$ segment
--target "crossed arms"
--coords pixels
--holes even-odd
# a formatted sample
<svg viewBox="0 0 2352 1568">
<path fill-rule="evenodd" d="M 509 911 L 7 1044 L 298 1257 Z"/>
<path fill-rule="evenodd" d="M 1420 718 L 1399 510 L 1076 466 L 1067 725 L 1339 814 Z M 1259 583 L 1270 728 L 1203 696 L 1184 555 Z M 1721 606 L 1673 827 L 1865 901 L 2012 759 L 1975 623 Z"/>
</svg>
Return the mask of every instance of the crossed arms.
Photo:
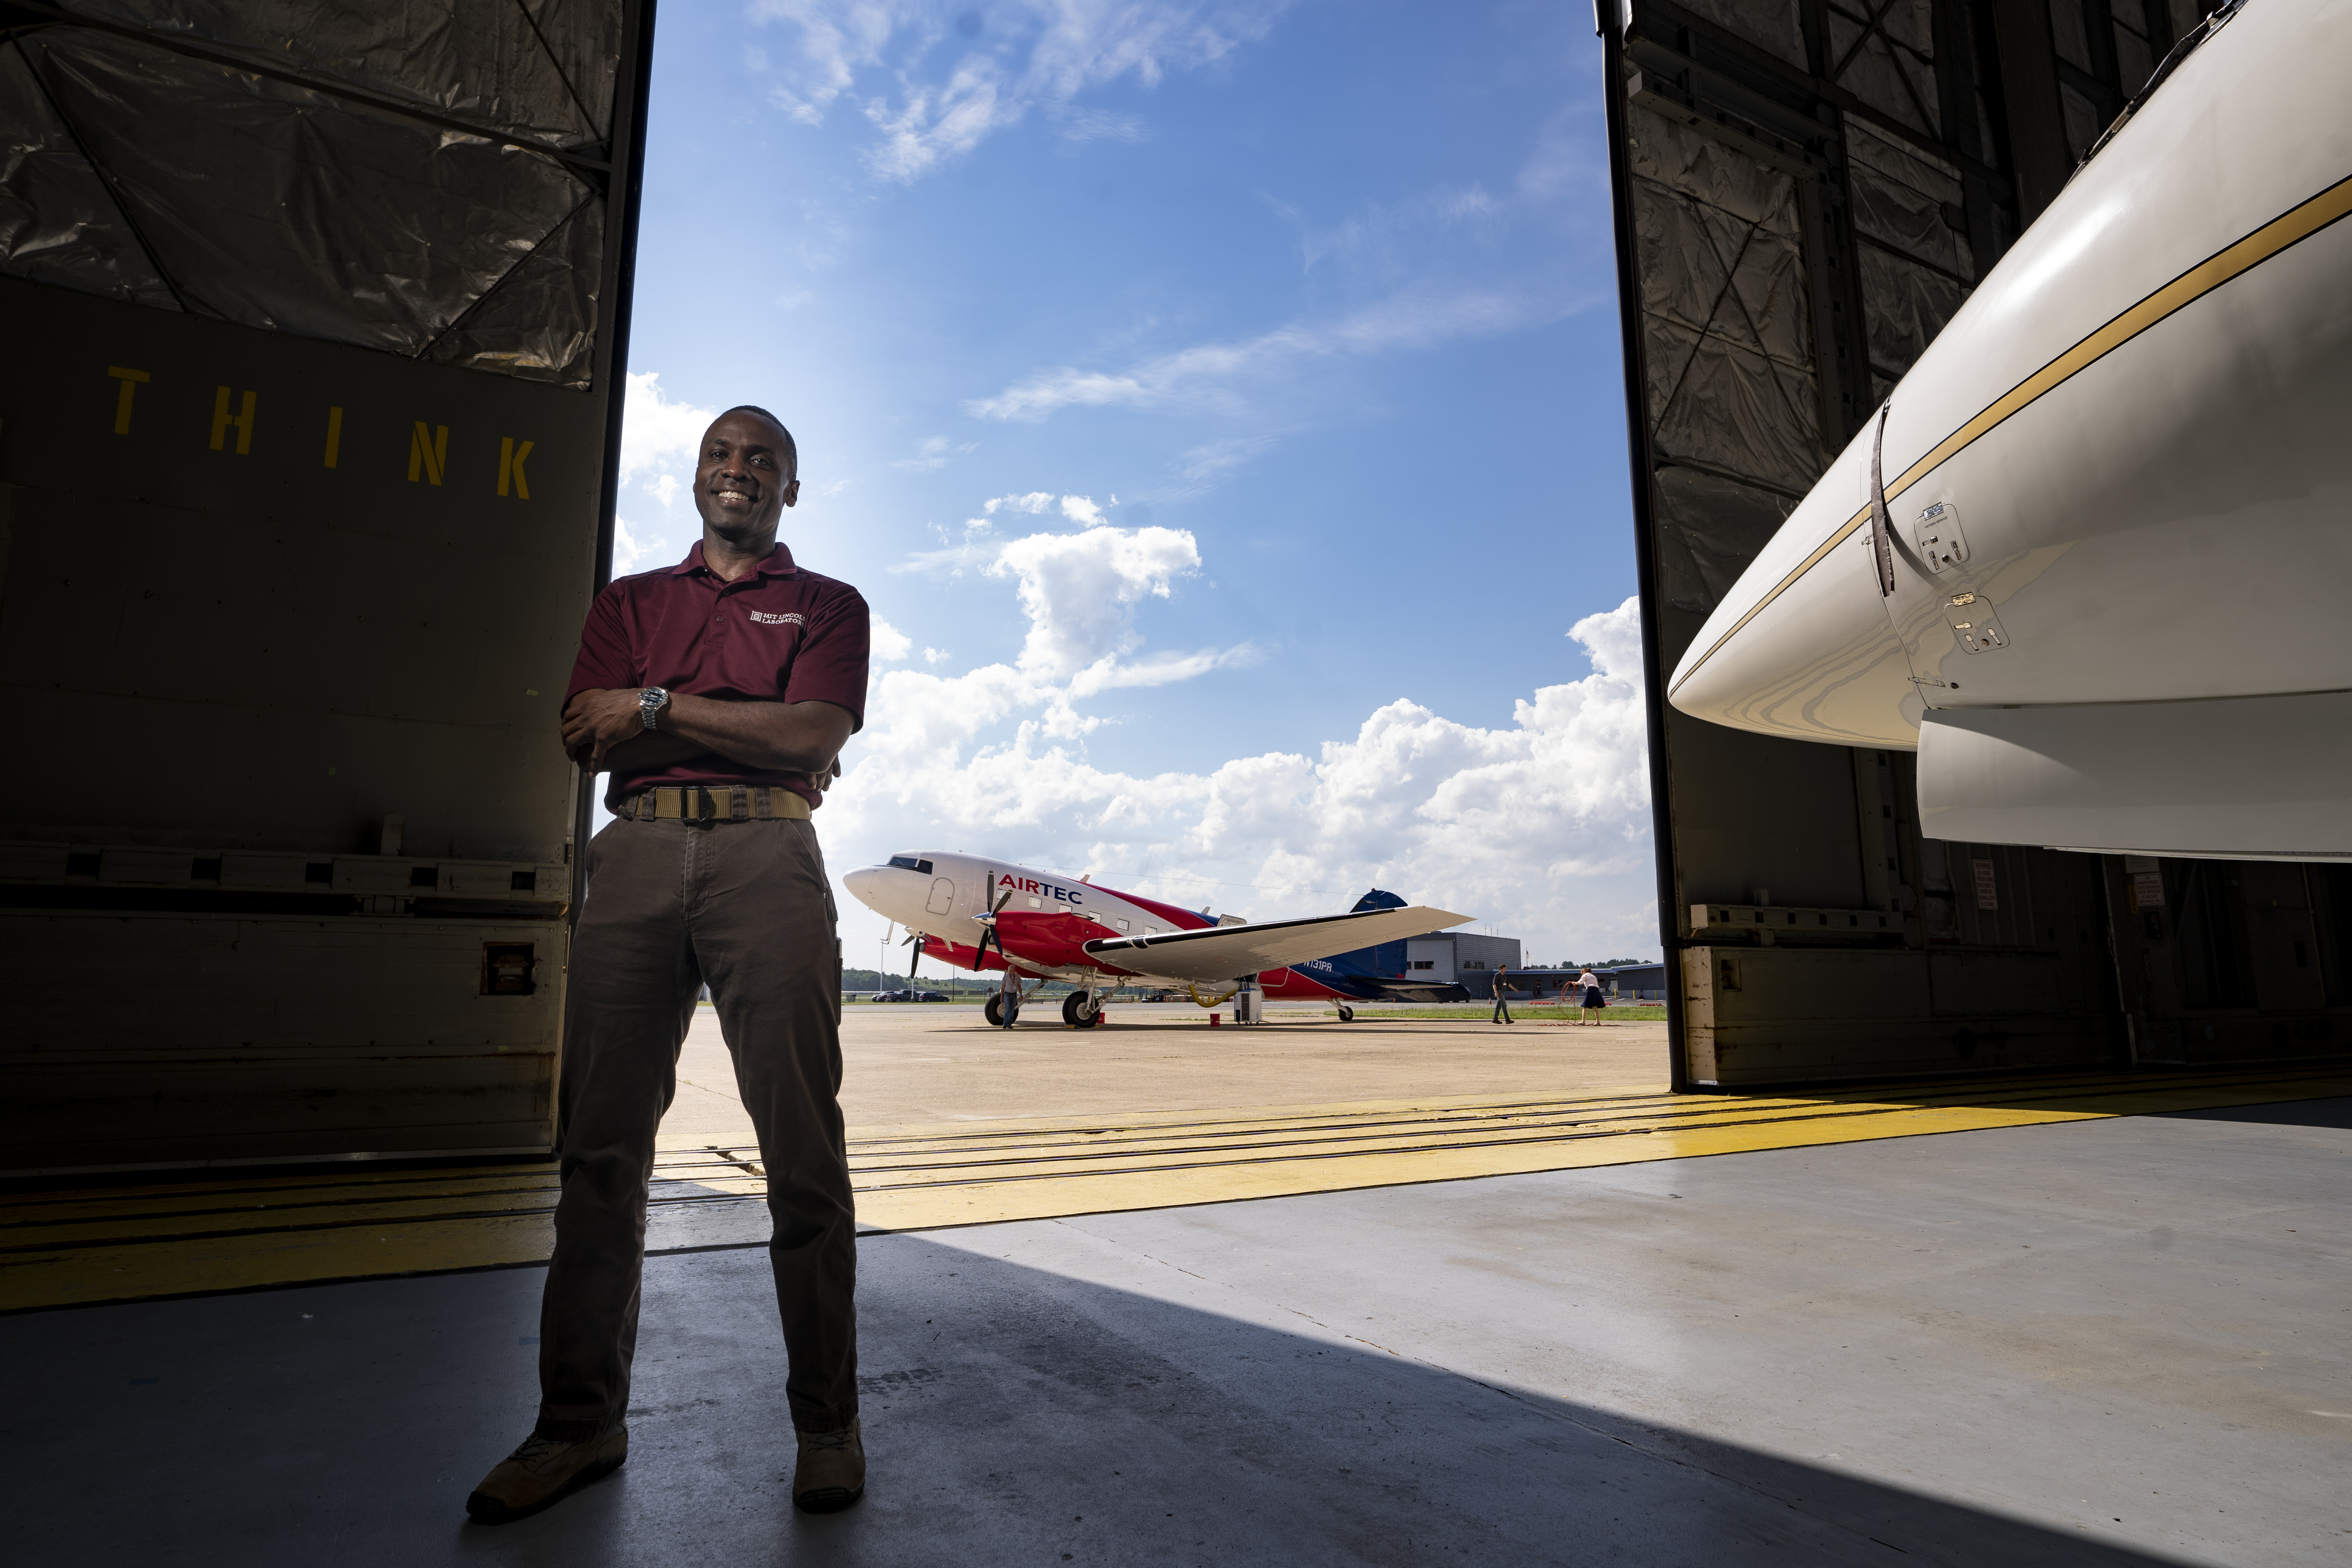
<svg viewBox="0 0 2352 1568">
<path fill-rule="evenodd" d="M 795 702 L 730 701 L 675 692 L 662 716 L 660 731 L 644 731 L 637 689 L 591 689 L 577 692 L 562 717 L 563 745 L 575 763 L 593 773 L 620 766 L 636 772 L 713 752 L 741 764 L 761 769 L 817 774 L 828 770 L 852 732 L 853 716 L 846 709 L 821 700 Z"/>
</svg>

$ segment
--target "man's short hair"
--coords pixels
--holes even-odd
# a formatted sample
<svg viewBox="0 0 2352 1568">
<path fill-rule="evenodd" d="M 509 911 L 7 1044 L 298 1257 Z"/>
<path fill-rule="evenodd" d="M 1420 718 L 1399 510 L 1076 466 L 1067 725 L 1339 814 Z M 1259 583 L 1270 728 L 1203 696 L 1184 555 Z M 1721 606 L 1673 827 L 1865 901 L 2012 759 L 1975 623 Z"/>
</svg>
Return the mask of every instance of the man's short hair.
<svg viewBox="0 0 2352 1568">
<path fill-rule="evenodd" d="M 782 436 L 784 450 L 797 474 L 797 451 L 796 443 L 789 429 L 779 417 L 765 408 L 752 405 L 738 405 L 724 410 L 713 420 L 722 419 L 734 413 L 748 412 L 758 416 L 773 425 Z"/>
</svg>

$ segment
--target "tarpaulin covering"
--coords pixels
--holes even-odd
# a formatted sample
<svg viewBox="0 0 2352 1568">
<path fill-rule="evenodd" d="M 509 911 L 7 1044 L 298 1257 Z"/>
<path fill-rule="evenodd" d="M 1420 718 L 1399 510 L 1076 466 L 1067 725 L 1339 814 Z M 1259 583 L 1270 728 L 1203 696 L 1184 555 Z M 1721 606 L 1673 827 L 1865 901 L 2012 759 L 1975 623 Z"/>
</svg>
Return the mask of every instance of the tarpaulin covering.
<svg viewBox="0 0 2352 1568">
<path fill-rule="evenodd" d="M 1873 371 L 1878 377 L 1900 376 L 1918 357 L 1966 298 L 1967 289 L 1942 274 L 1873 247 L 1862 247 L 1857 253 L 1864 302 L 1864 318 Z"/>
<path fill-rule="evenodd" d="M 1757 160 L 1725 140 L 1634 105 L 1628 121 L 1633 213 L 1655 474 L 1655 516 L 1670 603 L 1697 612 L 1711 608 L 1823 466 L 1802 259 L 1803 227 L 1795 174 Z"/>
<path fill-rule="evenodd" d="M 1860 243 L 1857 258 L 1874 395 L 1883 399 L 1962 304 L 1975 278 L 1974 258 L 1961 231 L 1963 190 L 1958 169 L 1921 149 L 1904 145 L 1851 119 L 1844 127 L 1853 219 Z"/>
<path fill-rule="evenodd" d="M 1940 133 L 1941 117 L 1935 59 L 1932 0 L 1885 0 L 1884 4 L 1864 4 L 1863 0 L 1826 0 L 1831 78 L 1873 109 L 1930 137 Z"/>
<path fill-rule="evenodd" d="M 1682 8 L 1754 43 L 1796 68 L 1804 68 L 1807 58 L 1800 0 L 1682 0 Z"/>
<path fill-rule="evenodd" d="M 102 179 L 43 94 L 24 54 L 12 46 L 0 47 L 0 268 L 16 276 L 166 309 L 178 309 L 177 302 L 127 225 Z"/>
<path fill-rule="evenodd" d="M 1796 506 L 1795 499 L 1692 468 L 1670 465 L 1658 470 L 1653 482 L 1654 519 L 1660 542 L 1661 588 L 1668 605 L 1701 616 L 1711 612 Z"/>
<path fill-rule="evenodd" d="M 1853 120 L 1845 127 L 1853 221 L 1858 232 L 1914 258 L 1973 281 L 1975 263 L 1962 232 L 1963 187 L 1957 168 L 1916 148 L 1907 147 Z"/>
<path fill-rule="evenodd" d="M 588 384 L 601 272 L 614 89 L 622 16 L 620 0 L 60 0 L 10 9 L 0 76 L 0 272 L 153 306 L 488 371 L 574 385 Z"/>
<path fill-rule="evenodd" d="M 1628 109 L 1629 162 L 1654 461 L 1654 511 L 1666 602 L 1696 614 L 1710 610 L 1826 464 L 1806 267 L 1802 174 L 1732 134 L 1678 121 L 1637 102 Z M 1958 308 L 1975 278 L 1975 261 L 1962 230 L 1964 193 L 1958 168 L 1926 150 L 1849 119 L 1844 126 L 1845 174 L 1873 398 L 1884 398 Z"/>
</svg>

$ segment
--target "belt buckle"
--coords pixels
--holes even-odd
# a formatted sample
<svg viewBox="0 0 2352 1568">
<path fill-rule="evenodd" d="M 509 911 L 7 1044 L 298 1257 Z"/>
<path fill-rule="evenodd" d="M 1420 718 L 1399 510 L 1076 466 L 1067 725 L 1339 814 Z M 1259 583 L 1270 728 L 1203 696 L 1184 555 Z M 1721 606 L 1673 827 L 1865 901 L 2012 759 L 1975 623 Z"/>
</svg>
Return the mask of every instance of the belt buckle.
<svg viewBox="0 0 2352 1568">
<path fill-rule="evenodd" d="M 681 788 L 681 817 L 690 824 L 698 826 L 709 826 L 717 820 L 717 802 L 709 788 L 698 784 Z M 686 811 L 686 801 L 688 796 L 696 797 L 699 806 L 699 815 L 688 816 Z"/>
</svg>

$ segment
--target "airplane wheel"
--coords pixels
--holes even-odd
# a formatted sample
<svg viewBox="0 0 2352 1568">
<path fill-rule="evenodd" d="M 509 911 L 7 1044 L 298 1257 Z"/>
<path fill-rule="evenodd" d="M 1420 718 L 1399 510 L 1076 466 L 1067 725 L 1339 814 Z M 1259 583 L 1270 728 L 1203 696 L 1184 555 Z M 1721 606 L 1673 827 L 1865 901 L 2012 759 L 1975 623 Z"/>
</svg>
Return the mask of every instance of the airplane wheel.
<svg viewBox="0 0 2352 1568">
<path fill-rule="evenodd" d="M 1004 1020 L 1003 1011 L 1003 993 L 996 993 L 989 995 L 985 1001 L 983 1010 L 986 1022 L 990 1026 L 1003 1026 Z"/>
<path fill-rule="evenodd" d="M 1088 1005 L 1093 1001 L 1090 993 L 1077 992 L 1066 998 L 1062 1005 L 1062 1017 L 1066 1026 L 1077 1028 L 1092 1028 L 1099 1024 L 1102 1016 L 1099 1005 Z"/>
<path fill-rule="evenodd" d="M 1354 1021 L 1354 1013 L 1351 1007 L 1341 1005 L 1338 1009 L 1338 1015 L 1340 1021 L 1344 1023 Z"/>
</svg>

